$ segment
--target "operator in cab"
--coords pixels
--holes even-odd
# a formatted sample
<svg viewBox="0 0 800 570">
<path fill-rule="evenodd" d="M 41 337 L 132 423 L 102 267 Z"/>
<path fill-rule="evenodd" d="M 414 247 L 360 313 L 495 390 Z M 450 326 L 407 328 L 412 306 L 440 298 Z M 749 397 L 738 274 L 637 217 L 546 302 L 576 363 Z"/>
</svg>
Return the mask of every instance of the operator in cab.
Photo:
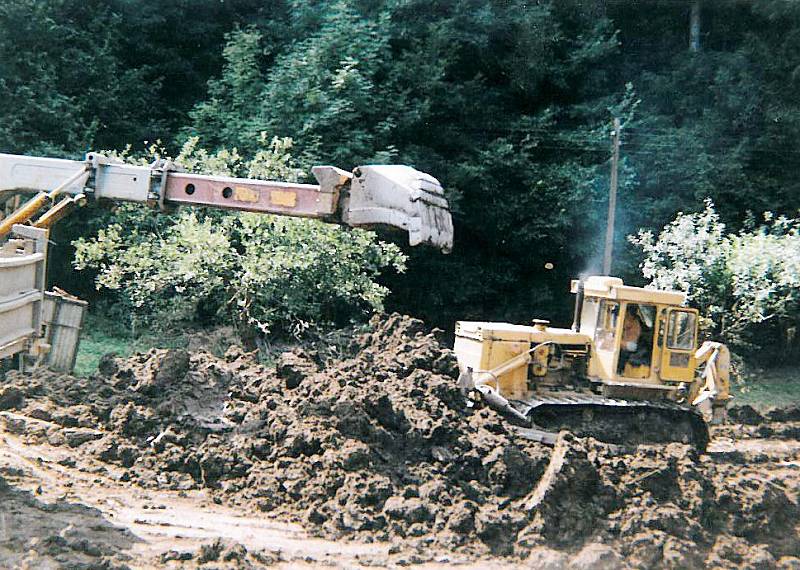
<svg viewBox="0 0 800 570">
<path fill-rule="evenodd" d="M 650 329 L 639 314 L 637 305 L 628 305 L 623 326 L 618 367 L 618 373 L 627 377 L 641 378 L 649 376 L 651 355 L 652 333 Z"/>
</svg>

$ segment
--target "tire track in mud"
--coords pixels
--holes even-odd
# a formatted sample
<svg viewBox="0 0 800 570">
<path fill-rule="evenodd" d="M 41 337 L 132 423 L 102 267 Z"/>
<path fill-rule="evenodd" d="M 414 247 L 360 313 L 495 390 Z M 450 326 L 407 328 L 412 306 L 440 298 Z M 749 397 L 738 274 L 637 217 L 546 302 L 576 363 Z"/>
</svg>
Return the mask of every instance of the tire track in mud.
<svg viewBox="0 0 800 570">
<path fill-rule="evenodd" d="M 232 544 L 242 544 L 248 551 L 268 553 L 276 566 L 359 567 L 361 558 L 371 565 L 388 557 L 389 545 L 341 541 L 328 541 L 310 536 L 300 525 L 280 522 L 259 514 L 244 513 L 216 504 L 206 491 L 176 492 L 138 489 L 118 482 L 119 474 L 100 463 L 85 462 L 80 468 L 70 467 L 71 455 L 62 448 L 27 444 L 18 436 L 0 431 L 0 480 L 6 483 L 5 493 L 36 496 L 38 505 L 12 511 L 5 500 L 0 529 L 5 544 L 19 542 L 26 546 L 54 542 L 53 538 L 73 534 L 78 540 L 61 543 L 33 555 L 23 551 L 32 567 L 45 567 L 49 564 L 75 566 L 105 563 L 119 563 L 135 568 L 159 567 L 164 555 L 170 552 L 191 553 L 218 540 Z M 105 548 L 80 547 L 84 541 L 103 542 L 90 532 L 81 535 L 80 527 L 87 524 L 96 529 L 101 523 L 116 536 Z M 58 512 L 61 516 L 54 528 L 36 523 L 46 516 L 42 512 Z M 26 559 L 7 555 L 0 558 L 0 567 L 12 567 Z M 9 537 L 9 527 L 25 529 L 25 537 Z"/>
</svg>

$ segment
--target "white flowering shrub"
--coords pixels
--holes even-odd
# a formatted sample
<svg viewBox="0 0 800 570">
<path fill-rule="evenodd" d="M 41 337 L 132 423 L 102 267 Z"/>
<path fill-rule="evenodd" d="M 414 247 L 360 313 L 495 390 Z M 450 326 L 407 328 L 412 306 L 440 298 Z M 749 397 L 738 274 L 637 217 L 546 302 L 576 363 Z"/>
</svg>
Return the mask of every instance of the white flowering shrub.
<svg viewBox="0 0 800 570">
<path fill-rule="evenodd" d="M 800 299 L 800 220 L 764 214 L 763 222 L 758 225 L 751 223 L 738 233 L 728 233 L 715 211 L 713 203 L 707 200 L 705 209 L 701 213 L 687 214 L 681 213 L 655 237 L 652 232 L 642 231 L 628 239 L 642 250 L 644 257 L 640 267 L 651 287 L 682 290 L 687 293 L 690 304 L 700 309 L 707 333 L 743 350 L 754 349 L 769 343 L 773 346 L 793 341 L 796 322 L 800 316 L 798 303 Z"/>
</svg>

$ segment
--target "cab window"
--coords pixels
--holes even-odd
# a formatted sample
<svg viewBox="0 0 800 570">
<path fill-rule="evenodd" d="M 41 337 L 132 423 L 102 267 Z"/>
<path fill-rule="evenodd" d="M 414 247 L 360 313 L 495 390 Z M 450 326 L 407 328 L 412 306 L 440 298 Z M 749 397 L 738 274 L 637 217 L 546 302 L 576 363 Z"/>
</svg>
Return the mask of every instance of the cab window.
<svg viewBox="0 0 800 570">
<path fill-rule="evenodd" d="M 670 313 L 667 342 L 668 349 L 690 350 L 694 348 L 694 341 L 696 325 L 696 314 L 683 311 L 674 311 Z"/>
<path fill-rule="evenodd" d="M 597 326 L 595 332 L 595 339 L 596 345 L 599 350 L 613 350 L 615 346 L 615 340 L 619 315 L 619 303 L 611 301 L 601 300 Z"/>
</svg>

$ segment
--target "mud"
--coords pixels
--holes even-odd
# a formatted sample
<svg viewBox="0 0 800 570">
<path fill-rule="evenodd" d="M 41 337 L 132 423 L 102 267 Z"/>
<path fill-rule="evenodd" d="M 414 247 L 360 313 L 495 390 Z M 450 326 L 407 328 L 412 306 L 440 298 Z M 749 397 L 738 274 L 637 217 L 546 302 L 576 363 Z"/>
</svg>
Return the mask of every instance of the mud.
<svg viewBox="0 0 800 570">
<path fill-rule="evenodd" d="M 522 439 L 490 409 L 468 406 L 456 386 L 457 369 L 453 355 L 419 320 L 394 315 L 372 322 L 370 330 L 337 350 L 337 361 L 322 350 L 295 348 L 268 365 L 234 346 L 221 359 L 201 350 L 155 350 L 126 359 L 104 358 L 97 375 L 83 380 L 40 371 L 32 374 L 9 373 L 0 388 L 0 428 L 31 445 L 55 446 L 68 452 L 65 468 L 98 473 L 132 489 L 208 494 L 214 503 L 266 518 L 297 523 L 320 537 L 389 545 L 387 556 L 373 564 L 433 563 L 446 553 L 477 560 L 523 561 L 538 567 L 606 568 L 693 567 L 749 568 L 800 567 L 798 408 L 787 408 L 766 413 L 740 407 L 731 411 L 735 423 L 712 430 L 712 442 L 707 455 L 681 444 L 623 449 L 563 433 L 554 449 Z M 164 563 L 226 562 L 267 566 L 245 544 L 190 553 L 165 554 Z"/>
<path fill-rule="evenodd" d="M 47 503 L 38 499 L 34 493 L 21 491 L 8 484 L 4 478 L 0 476 L 0 540 L 0 560 L 3 568 L 37 568 L 69 566 L 75 568 L 104 567 L 110 569 L 124 567 L 124 561 L 130 558 L 124 554 L 118 558 L 119 553 L 129 548 L 140 539 L 125 529 L 114 525 L 95 509 L 62 501 Z"/>
</svg>

